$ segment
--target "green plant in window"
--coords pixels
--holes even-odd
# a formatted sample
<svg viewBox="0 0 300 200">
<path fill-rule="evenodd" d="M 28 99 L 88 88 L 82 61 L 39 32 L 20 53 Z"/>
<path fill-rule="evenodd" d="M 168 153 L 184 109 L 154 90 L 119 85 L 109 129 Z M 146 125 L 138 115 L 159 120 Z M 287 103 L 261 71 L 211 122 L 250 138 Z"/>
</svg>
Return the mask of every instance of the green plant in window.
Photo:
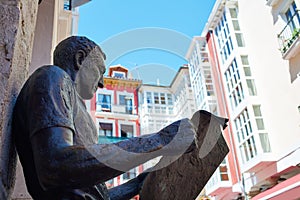
<svg viewBox="0 0 300 200">
<path fill-rule="evenodd" d="M 300 34 L 300 28 L 295 28 L 292 33 L 291 37 L 289 39 L 285 39 L 283 42 L 283 46 L 281 50 L 284 54 L 288 49 L 299 36 Z"/>
<path fill-rule="evenodd" d="M 299 31 L 300 29 L 299 28 L 295 28 L 293 31 L 292 36 L 292 40 L 295 40 L 299 35 Z"/>
</svg>

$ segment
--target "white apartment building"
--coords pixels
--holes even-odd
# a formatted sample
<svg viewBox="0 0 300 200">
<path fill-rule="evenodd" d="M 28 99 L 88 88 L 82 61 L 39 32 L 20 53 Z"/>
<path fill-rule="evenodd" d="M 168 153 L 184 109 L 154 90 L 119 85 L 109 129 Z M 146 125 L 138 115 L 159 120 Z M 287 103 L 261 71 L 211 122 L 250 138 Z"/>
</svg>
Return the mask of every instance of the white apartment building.
<svg viewBox="0 0 300 200">
<path fill-rule="evenodd" d="M 217 93 L 220 100 L 220 88 L 216 87 L 217 84 L 213 77 L 212 69 L 208 52 L 208 46 L 205 37 L 195 36 L 192 41 L 186 55 L 186 59 L 188 60 L 188 64 L 191 80 L 191 86 L 194 92 L 194 97 L 196 101 L 196 105 L 197 109 L 206 110 L 216 115 L 227 117 L 227 115 L 223 108 L 226 106 L 223 104 L 222 99 L 218 103 Z M 234 191 L 232 188 L 233 185 L 237 183 L 237 166 L 238 164 L 235 158 L 234 151 L 231 150 L 228 156 L 226 157 L 212 176 L 208 182 L 205 187 L 205 191 L 207 195 L 213 196 L 217 196 L 224 199 L 232 199 L 238 197 L 241 191 L 242 190 L 238 190 Z M 227 131 L 231 128 L 227 128 L 223 133 L 224 136 L 230 148 L 230 149 L 234 149 L 233 146 L 230 131 Z"/>
<path fill-rule="evenodd" d="M 178 71 L 172 82 L 170 86 L 151 85 L 147 84 L 142 84 L 139 88 L 139 111 L 141 127 L 141 134 L 146 134 L 153 133 L 158 131 L 167 125 L 179 119 L 186 118 L 190 118 L 195 111 L 195 104 L 192 91 L 187 67 L 181 67 Z"/>
<path fill-rule="evenodd" d="M 215 93 L 214 84 L 212 78 L 211 63 L 210 65 L 206 44 L 206 38 L 204 37 L 197 36 L 193 38 L 193 39 L 186 55 L 186 58 L 188 61 L 189 72 L 191 81 L 191 86 L 194 93 L 194 97 L 196 102 L 196 106 L 197 110 L 201 110 L 200 109 L 209 111 L 215 114 L 218 114 L 217 105 L 217 101 Z"/>
<path fill-rule="evenodd" d="M 232 139 L 229 143 L 235 161 L 239 163 L 239 167 L 233 162 L 233 169 L 228 172 L 236 171 L 237 180 L 233 181 L 232 192 L 239 192 L 242 197 L 256 199 L 295 199 L 300 197 L 300 174 L 299 168 L 300 160 L 300 143 L 299 139 L 300 123 L 299 105 L 300 95 L 297 75 L 299 71 L 298 43 L 299 37 L 294 26 L 299 27 L 299 19 L 296 8 L 300 6 L 298 1 L 290 1 L 270 0 L 266 1 L 254 0 L 249 1 L 243 0 L 217 0 L 202 34 L 206 39 L 208 52 L 212 69 L 213 78 L 216 88 L 218 106 L 223 105 L 219 109 L 221 115 L 225 114 L 229 119 L 230 126 L 228 127 L 229 135 Z M 296 31 L 292 36 L 294 41 L 277 43 L 278 39 L 282 39 L 282 32 L 288 27 Z M 213 199 L 229 199 L 224 197 L 224 192 L 212 193 Z M 241 198 L 237 195 L 236 199 Z"/>
</svg>

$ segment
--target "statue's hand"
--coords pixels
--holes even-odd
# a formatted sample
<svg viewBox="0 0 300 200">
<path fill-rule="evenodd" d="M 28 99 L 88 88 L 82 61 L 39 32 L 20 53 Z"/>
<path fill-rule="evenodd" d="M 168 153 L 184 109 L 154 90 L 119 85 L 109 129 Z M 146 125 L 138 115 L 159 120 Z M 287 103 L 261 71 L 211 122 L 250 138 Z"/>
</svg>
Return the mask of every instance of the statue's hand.
<svg viewBox="0 0 300 200">
<path fill-rule="evenodd" d="M 158 134 L 161 140 L 161 144 L 165 147 L 162 148 L 164 156 L 165 155 L 179 155 L 181 154 L 190 152 L 193 148 L 193 143 L 195 134 L 195 130 L 194 126 L 190 120 L 186 118 L 181 120 L 180 120 L 173 123 L 161 130 Z"/>
<path fill-rule="evenodd" d="M 111 200 L 127 200 L 133 198 L 134 196 L 139 194 L 143 186 L 145 180 L 149 172 L 143 172 L 143 173 L 123 184 L 109 189 L 109 195 Z"/>
</svg>

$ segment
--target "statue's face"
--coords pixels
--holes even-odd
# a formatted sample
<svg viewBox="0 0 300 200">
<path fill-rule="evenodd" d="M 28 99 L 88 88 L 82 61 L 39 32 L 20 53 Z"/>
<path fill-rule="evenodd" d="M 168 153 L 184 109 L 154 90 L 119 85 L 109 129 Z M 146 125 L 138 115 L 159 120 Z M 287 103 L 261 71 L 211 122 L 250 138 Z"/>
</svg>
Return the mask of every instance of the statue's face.
<svg viewBox="0 0 300 200">
<path fill-rule="evenodd" d="M 97 91 L 98 85 L 102 85 L 103 88 L 103 75 L 105 72 L 105 66 L 103 57 L 99 50 L 97 48 L 93 50 L 89 53 L 89 54 L 84 60 L 81 65 L 75 79 L 76 89 L 81 98 L 86 99 L 91 99 L 96 91 Z"/>
</svg>

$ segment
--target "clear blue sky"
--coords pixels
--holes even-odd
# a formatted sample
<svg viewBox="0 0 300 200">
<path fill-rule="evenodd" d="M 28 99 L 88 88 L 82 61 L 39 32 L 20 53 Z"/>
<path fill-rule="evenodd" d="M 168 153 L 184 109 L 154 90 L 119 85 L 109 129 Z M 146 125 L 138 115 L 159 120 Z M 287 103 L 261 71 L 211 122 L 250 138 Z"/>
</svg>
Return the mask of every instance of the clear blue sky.
<svg viewBox="0 0 300 200">
<path fill-rule="evenodd" d="M 134 77 L 142 79 L 144 83 L 154 83 L 159 79 L 160 84 L 164 85 L 168 85 L 175 75 L 180 66 L 187 63 L 184 57 L 191 40 L 193 36 L 200 35 L 207 21 L 215 0 L 181 0 L 177 1 L 163 0 L 153 0 L 149 1 L 141 0 L 92 0 L 92 1 L 80 7 L 80 14 L 78 35 L 85 35 L 99 44 L 107 55 L 106 66 L 120 64 L 128 68 Z"/>
</svg>

